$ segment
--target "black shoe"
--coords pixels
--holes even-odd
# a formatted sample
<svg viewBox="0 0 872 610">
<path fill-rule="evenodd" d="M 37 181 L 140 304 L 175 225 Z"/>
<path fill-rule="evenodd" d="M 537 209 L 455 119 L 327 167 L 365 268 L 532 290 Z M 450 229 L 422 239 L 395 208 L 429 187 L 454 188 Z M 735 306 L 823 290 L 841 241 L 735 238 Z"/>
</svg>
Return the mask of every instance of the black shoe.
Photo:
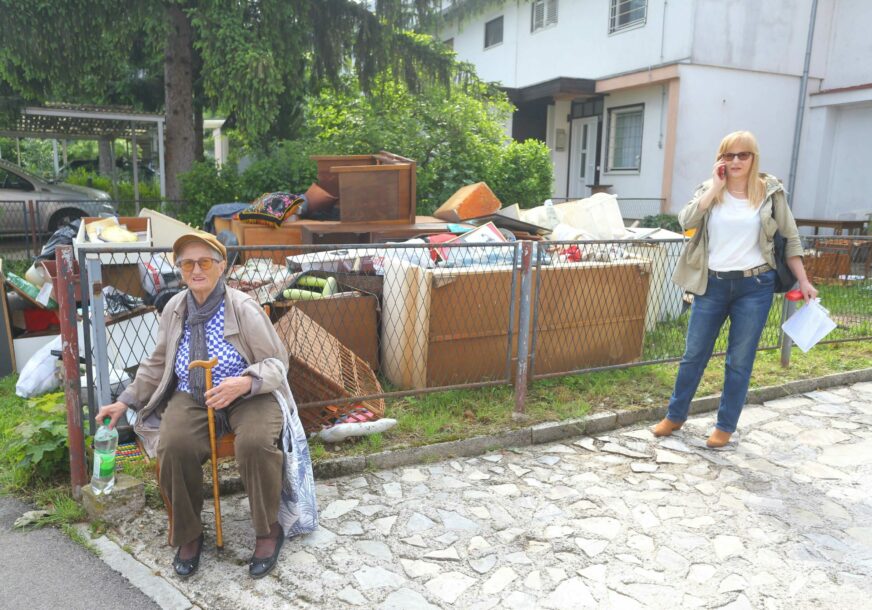
<svg viewBox="0 0 872 610">
<path fill-rule="evenodd" d="M 261 578 L 270 573 L 275 566 L 285 538 L 281 525 L 278 525 L 278 539 L 273 553 L 270 557 L 264 558 L 258 558 L 253 555 L 249 564 L 249 573 L 252 578 L 257 579 Z"/>
<path fill-rule="evenodd" d="M 199 543 L 197 552 L 191 559 L 183 560 L 180 556 L 181 546 L 177 551 L 176 555 L 173 561 L 173 567 L 177 575 L 181 578 L 187 578 L 194 574 L 198 569 L 201 552 L 203 547 L 204 537 L 202 532 L 198 539 Z"/>
</svg>

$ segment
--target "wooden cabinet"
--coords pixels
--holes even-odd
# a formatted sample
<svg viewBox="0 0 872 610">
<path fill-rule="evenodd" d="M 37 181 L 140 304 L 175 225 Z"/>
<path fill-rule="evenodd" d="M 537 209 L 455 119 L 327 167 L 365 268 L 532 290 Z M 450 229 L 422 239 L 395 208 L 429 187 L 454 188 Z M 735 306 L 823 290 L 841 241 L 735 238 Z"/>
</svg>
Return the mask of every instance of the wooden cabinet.
<svg viewBox="0 0 872 610">
<path fill-rule="evenodd" d="M 340 221 L 348 222 L 415 223 L 416 210 L 416 165 L 415 161 L 383 151 L 374 155 L 332 156 L 316 156 L 310 157 L 317 162 L 318 184 L 329 193 L 339 197 Z"/>
<path fill-rule="evenodd" d="M 280 246 L 298 245 L 302 243 L 303 228 L 295 224 L 285 225 L 275 228 L 263 225 L 246 223 L 235 219 L 231 221 L 231 228 L 241 246 Z M 259 252 L 255 250 L 242 252 L 240 257 L 242 262 L 252 258 L 270 258 L 277 264 L 283 265 L 287 256 L 301 253 L 301 250 L 289 249 L 283 249 Z"/>
</svg>

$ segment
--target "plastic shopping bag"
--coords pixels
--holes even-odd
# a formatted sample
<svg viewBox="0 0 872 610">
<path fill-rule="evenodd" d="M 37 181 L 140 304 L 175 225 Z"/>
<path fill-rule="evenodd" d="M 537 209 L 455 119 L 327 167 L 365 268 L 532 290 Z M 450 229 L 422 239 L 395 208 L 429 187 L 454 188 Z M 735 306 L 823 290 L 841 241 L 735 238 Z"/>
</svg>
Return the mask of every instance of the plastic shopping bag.
<svg viewBox="0 0 872 610">
<path fill-rule="evenodd" d="M 819 298 L 809 302 L 793 314 L 781 327 L 784 331 L 803 352 L 807 352 L 833 330 L 837 325 L 829 316 L 829 312 L 820 305 Z"/>
<path fill-rule="evenodd" d="M 16 385 L 16 393 L 19 397 L 26 398 L 36 397 L 56 389 L 61 386 L 61 380 L 58 369 L 58 357 L 51 354 L 51 350 L 60 351 L 62 346 L 60 335 L 38 350 L 27 362 L 22 369 Z"/>
</svg>

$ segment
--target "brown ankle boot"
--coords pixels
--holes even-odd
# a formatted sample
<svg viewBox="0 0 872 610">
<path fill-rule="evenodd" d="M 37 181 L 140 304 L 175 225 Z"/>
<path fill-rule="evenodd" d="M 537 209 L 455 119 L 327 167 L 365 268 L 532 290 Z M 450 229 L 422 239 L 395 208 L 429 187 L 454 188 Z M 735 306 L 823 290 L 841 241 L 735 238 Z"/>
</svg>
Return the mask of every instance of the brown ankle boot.
<svg viewBox="0 0 872 610">
<path fill-rule="evenodd" d="M 726 446 L 729 442 L 732 435 L 719 429 L 715 428 L 705 444 L 710 448 L 720 448 Z"/>
<path fill-rule="evenodd" d="M 651 431 L 656 437 L 668 436 L 672 434 L 673 432 L 678 430 L 683 426 L 683 422 L 679 423 L 673 421 L 665 418 L 654 426 Z"/>
</svg>

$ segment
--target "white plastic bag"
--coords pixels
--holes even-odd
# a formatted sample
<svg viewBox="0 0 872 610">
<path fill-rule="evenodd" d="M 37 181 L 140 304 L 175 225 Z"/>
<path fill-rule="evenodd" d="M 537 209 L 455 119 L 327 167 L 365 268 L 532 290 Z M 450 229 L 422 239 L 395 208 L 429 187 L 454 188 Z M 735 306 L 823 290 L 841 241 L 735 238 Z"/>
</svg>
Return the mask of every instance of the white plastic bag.
<svg viewBox="0 0 872 610">
<path fill-rule="evenodd" d="M 142 262 L 138 263 L 139 273 L 143 289 L 150 295 L 154 296 L 162 290 L 166 288 L 174 288 L 180 286 L 180 280 L 176 273 L 174 268 L 167 258 L 166 254 L 155 254 L 148 262 Z"/>
<path fill-rule="evenodd" d="M 838 325 L 829 317 L 829 312 L 819 304 L 819 299 L 810 301 L 791 316 L 781 327 L 784 331 L 803 352 L 807 352 Z"/>
<path fill-rule="evenodd" d="M 16 393 L 19 397 L 26 398 L 36 397 L 51 391 L 61 386 L 61 382 L 57 364 L 59 359 L 51 354 L 52 350 L 60 351 L 62 346 L 60 335 L 38 350 L 27 362 L 23 368 L 16 384 Z"/>
</svg>

